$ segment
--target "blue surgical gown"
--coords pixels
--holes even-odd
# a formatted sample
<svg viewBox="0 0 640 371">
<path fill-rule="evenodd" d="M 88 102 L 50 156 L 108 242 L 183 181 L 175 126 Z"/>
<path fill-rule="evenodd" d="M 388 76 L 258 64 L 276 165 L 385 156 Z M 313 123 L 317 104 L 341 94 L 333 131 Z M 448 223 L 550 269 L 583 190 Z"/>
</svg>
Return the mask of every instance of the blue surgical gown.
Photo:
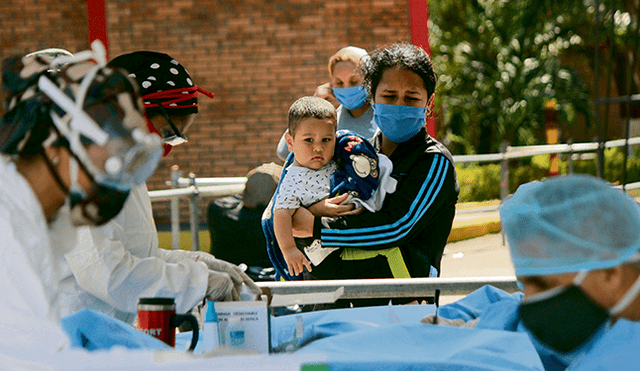
<svg viewBox="0 0 640 371">
<path fill-rule="evenodd" d="M 614 325 L 599 332 L 589 342 L 570 354 L 562 354 L 546 347 L 535 339 L 521 323 L 518 313 L 518 307 L 522 297 L 522 293 L 509 294 L 497 288 L 488 285 L 479 289 L 456 302 L 441 307 L 438 313 L 440 317 L 451 319 L 459 318 L 466 321 L 479 318 L 476 328 L 522 332 L 528 334 L 534 345 L 546 370 L 640 370 L 640 359 L 637 355 L 640 351 L 640 324 L 623 320 L 617 321 Z"/>
</svg>

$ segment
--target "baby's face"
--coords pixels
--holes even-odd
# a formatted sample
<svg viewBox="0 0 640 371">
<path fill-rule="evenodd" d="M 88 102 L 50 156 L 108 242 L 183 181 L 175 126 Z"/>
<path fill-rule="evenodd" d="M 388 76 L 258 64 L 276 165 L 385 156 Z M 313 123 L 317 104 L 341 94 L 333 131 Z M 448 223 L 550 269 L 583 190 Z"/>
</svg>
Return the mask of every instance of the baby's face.
<svg viewBox="0 0 640 371">
<path fill-rule="evenodd" d="M 293 136 L 289 133 L 285 136 L 290 151 L 294 152 L 295 159 L 294 165 L 306 167 L 310 169 L 317 170 L 324 166 L 331 160 L 333 156 L 336 138 L 336 131 L 335 122 L 329 119 L 304 118 L 299 124 Z"/>
</svg>

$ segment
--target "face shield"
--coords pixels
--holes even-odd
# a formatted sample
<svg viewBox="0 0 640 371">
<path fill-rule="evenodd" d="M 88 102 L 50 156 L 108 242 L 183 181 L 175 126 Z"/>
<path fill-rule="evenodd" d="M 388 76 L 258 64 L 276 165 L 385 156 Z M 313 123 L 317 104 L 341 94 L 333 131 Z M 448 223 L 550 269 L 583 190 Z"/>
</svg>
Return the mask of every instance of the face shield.
<svg viewBox="0 0 640 371">
<path fill-rule="evenodd" d="M 67 145 L 72 155 L 70 164 L 71 182 L 68 199 L 73 222 L 77 225 L 91 224 L 100 225 L 117 215 L 122 208 L 132 185 L 142 184 L 151 175 L 162 155 L 161 139 L 147 132 L 141 102 L 131 81 L 121 73 L 104 67 L 104 51 L 101 44 L 93 43 L 93 51 L 77 53 L 74 57 L 57 58 L 51 63 L 63 65 L 56 75 L 40 76 L 37 84 L 39 90 L 55 103 L 49 114 L 60 139 Z M 78 183 L 78 170 L 80 166 L 94 183 L 94 188 L 87 192 Z M 97 60 L 98 64 L 88 61 L 89 58 Z"/>
<path fill-rule="evenodd" d="M 163 115 L 167 121 L 167 125 L 156 132 L 162 137 L 163 145 L 171 147 L 188 142 L 188 138 L 178 126 L 172 121 L 170 113 L 177 113 L 186 114 L 197 113 L 197 97 L 202 93 L 213 100 L 214 94 L 197 86 L 190 86 L 147 94 L 142 97 L 144 103 L 144 107 L 147 111 L 152 110 Z M 150 130 L 155 131 L 152 124 L 149 123 Z"/>
<path fill-rule="evenodd" d="M 106 57 L 102 44 L 97 41 L 92 44 L 92 50 L 84 51 L 72 55 L 68 53 L 44 54 L 40 52 L 27 56 L 14 56 L 3 61 L 2 72 L 2 87 L 6 101 L 7 113 L 0 118 L 0 152 L 18 157 L 41 156 L 58 185 L 67 195 L 67 200 L 75 224 L 102 224 L 117 214 L 121 209 L 132 185 L 143 183 L 152 173 L 161 157 L 162 149 L 159 136 L 147 132 L 144 112 L 135 81 L 128 78 L 125 71 L 105 66 Z M 68 166 L 69 177 L 62 177 L 58 166 L 52 163 L 44 154 L 47 147 L 66 147 L 71 155 Z M 80 168 L 87 178 L 81 177 Z"/>
<path fill-rule="evenodd" d="M 61 110 L 51 110 L 51 117 L 57 130 L 68 142 L 70 151 L 96 183 L 126 192 L 133 185 L 143 183 L 153 172 L 162 154 L 159 137 L 146 133 L 142 108 L 133 88 L 124 76 L 111 70 L 89 62 L 85 62 L 64 66 L 58 85 L 45 76 L 41 76 L 38 82 L 39 89 L 51 99 Z"/>
<path fill-rule="evenodd" d="M 176 120 L 176 117 L 187 117 L 198 112 L 198 98 L 201 93 L 212 99 L 214 94 L 196 85 L 185 67 L 168 54 L 149 51 L 136 51 L 117 56 L 110 61 L 108 66 L 114 66 L 127 71 L 132 78 L 136 80 L 139 86 L 147 117 L 155 121 L 148 120 L 148 125 L 150 132 L 159 134 L 162 139 L 165 152 L 164 155 L 168 155 L 172 147 L 187 142 L 187 137 L 184 133 L 190 122 L 185 125 L 184 120 Z M 167 122 L 163 123 L 163 127 L 155 127 L 160 121 L 153 119 L 157 116 L 164 117 Z"/>
</svg>

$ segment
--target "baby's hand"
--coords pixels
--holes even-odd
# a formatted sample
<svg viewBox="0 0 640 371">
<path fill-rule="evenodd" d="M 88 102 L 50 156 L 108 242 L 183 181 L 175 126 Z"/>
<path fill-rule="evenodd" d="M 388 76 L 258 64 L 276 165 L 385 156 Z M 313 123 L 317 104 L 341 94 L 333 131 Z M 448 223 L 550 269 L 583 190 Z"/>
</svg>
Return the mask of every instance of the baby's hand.
<svg viewBox="0 0 640 371">
<path fill-rule="evenodd" d="M 297 276 L 303 273 L 303 269 L 306 265 L 308 271 L 311 272 L 312 268 L 311 263 L 301 251 L 296 248 L 289 249 L 283 250 L 283 255 L 287 264 L 289 272 L 292 276 Z"/>
</svg>

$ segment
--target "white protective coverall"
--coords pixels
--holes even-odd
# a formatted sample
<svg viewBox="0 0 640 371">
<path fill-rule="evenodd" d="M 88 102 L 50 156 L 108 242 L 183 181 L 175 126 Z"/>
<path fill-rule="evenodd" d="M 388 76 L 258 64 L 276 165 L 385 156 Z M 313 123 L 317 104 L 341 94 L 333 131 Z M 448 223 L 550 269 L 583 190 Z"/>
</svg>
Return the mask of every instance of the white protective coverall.
<svg viewBox="0 0 640 371">
<path fill-rule="evenodd" d="M 54 263 L 56 259 L 55 254 L 50 245 L 49 230 L 42 207 L 28 182 L 17 172 L 15 164 L 0 154 L 0 224 L 0 358 L 13 357 L 21 359 L 32 359 L 35 350 L 42 354 L 52 354 L 68 346 L 69 341 L 66 335 L 54 320 L 58 317 L 51 306 L 57 299 L 57 271 Z"/>
<path fill-rule="evenodd" d="M 190 310 L 205 297 L 208 281 L 208 269 L 205 263 L 187 259 L 175 261 L 171 260 L 171 251 L 158 248 L 157 232 L 146 185 L 144 184 L 132 188 L 123 209 L 118 216 L 103 226 L 78 228 L 78 237 L 77 244 L 65 254 L 62 263 L 63 278 L 61 284 L 60 312 L 62 316 L 84 309 L 92 309 L 129 323 L 135 321 L 137 302 L 140 297 L 172 297 L 176 299 L 176 309 L 178 313 L 184 313 Z"/>
</svg>

